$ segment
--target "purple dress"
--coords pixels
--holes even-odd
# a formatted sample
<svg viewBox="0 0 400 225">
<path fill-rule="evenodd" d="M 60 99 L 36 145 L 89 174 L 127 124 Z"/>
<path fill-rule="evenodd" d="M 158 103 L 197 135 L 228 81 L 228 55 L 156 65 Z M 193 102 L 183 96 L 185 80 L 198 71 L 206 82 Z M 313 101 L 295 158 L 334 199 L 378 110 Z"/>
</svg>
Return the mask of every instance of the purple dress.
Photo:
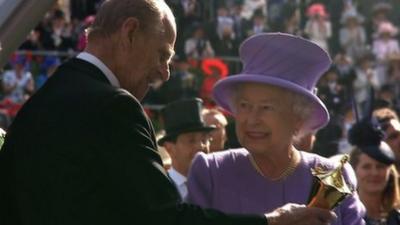
<svg viewBox="0 0 400 225">
<path fill-rule="evenodd" d="M 327 159 L 312 153 L 301 152 L 301 161 L 295 171 L 284 180 L 274 181 L 267 179 L 260 175 L 252 165 L 248 157 L 249 152 L 243 148 L 208 154 L 200 153 L 196 155 L 189 173 L 188 180 L 188 192 L 187 201 L 207 208 L 214 208 L 229 213 L 265 213 L 273 210 L 288 203 L 306 204 L 311 189 L 312 181 L 312 176 L 310 169 L 319 164 L 332 168 L 333 163 Z M 365 208 L 359 199 L 357 193 L 347 198 L 335 209 L 338 219 L 332 224 L 339 225 L 358 225 L 365 224 L 363 219 L 365 212 Z M 350 166 L 346 163 L 344 175 L 347 182 L 355 188 L 356 186 L 356 178 L 354 172 Z"/>
</svg>

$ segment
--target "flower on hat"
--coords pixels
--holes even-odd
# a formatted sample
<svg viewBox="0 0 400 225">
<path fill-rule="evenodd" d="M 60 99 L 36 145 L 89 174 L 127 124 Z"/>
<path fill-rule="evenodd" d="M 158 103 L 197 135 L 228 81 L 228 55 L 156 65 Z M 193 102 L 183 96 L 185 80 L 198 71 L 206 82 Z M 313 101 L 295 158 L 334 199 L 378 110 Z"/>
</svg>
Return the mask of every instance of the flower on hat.
<svg viewBox="0 0 400 225">
<path fill-rule="evenodd" d="M 228 72 L 228 67 L 221 59 L 215 58 L 207 58 L 209 59 L 204 59 L 201 66 L 203 71 L 206 76 L 201 87 L 200 91 L 200 95 L 203 100 L 205 105 L 208 105 L 213 102 L 212 99 L 212 91 L 214 86 L 217 81 L 224 78 L 228 75 L 229 71 Z"/>
<path fill-rule="evenodd" d="M 207 58 L 202 61 L 202 68 L 203 72 L 207 75 L 214 75 L 215 72 L 213 71 L 218 70 L 218 75 L 222 78 L 226 77 L 228 74 L 228 68 L 226 64 L 220 59 L 216 58 Z"/>
<path fill-rule="evenodd" d="M 95 20 L 95 15 L 91 15 L 87 16 L 84 20 L 84 25 L 87 27 L 91 26 Z"/>
<path fill-rule="evenodd" d="M 396 28 L 392 23 L 388 21 L 383 21 L 385 22 L 381 22 L 378 27 L 378 34 L 380 35 L 385 33 L 389 33 L 392 36 L 396 35 L 398 32 L 397 26 Z"/>
<path fill-rule="evenodd" d="M 317 15 L 324 17 L 327 17 L 328 15 L 328 13 L 327 13 L 324 5 L 320 3 L 315 3 L 311 5 L 310 5 L 307 10 L 307 16 L 311 17 Z"/>
</svg>

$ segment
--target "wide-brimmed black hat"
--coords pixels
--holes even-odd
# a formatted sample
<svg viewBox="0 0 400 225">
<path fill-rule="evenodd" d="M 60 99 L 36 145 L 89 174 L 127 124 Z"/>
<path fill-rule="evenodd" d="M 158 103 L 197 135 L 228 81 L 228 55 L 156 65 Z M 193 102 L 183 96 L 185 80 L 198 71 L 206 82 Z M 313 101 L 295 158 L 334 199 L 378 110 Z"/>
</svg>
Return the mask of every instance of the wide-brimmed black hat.
<svg viewBox="0 0 400 225">
<path fill-rule="evenodd" d="M 202 131 L 209 132 L 215 129 L 215 126 L 209 126 L 205 125 L 204 121 L 201 114 L 202 110 L 202 100 L 197 98 L 188 99 L 180 100 L 170 103 L 162 109 L 162 115 L 164 123 L 165 132 L 166 132 L 165 136 L 159 139 L 158 144 L 162 146 L 164 142 L 169 141 L 177 137 L 179 134 L 191 132 Z"/>
</svg>

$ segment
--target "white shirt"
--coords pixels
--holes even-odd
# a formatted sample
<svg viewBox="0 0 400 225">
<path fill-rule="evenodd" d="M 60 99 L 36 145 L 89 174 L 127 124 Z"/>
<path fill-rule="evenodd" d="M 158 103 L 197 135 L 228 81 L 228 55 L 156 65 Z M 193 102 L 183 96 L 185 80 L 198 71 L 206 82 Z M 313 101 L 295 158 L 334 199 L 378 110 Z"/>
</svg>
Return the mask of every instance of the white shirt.
<svg viewBox="0 0 400 225">
<path fill-rule="evenodd" d="M 174 182 L 180 194 L 180 195 L 183 200 L 185 199 L 188 193 L 187 186 L 187 178 L 183 175 L 177 171 L 172 167 L 168 170 L 168 173 L 170 177 Z"/>
<path fill-rule="evenodd" d="M 3 75 L 2 83 L 7 86 L 10 87 L 16 86 L 15 87 L 6 97 L 10 98 L 13 101 L 17 103 L 21 103 L 25 102 L 25 98 L 24 96 L 26 92 L 25 90 L 26 88 L 32 80 L 32 74 L 29 72 L 23 72 L 22 77 L 18 78 L 15 71 L 13 70 L 8 70 L 10 71 L 6 71 Z"/>
<path fill-rule="evenodd" d="M 120 87 L 120 84 L 118 80 L 114 74 L 102 61 L 92 54 L 91 54 L 87 52 L 82 52 L 78 54 L 76 58 L 78 58 L 86 61 L 94 65 L 100 69 L 105 75 L 113 87 Z"/>
</svg>

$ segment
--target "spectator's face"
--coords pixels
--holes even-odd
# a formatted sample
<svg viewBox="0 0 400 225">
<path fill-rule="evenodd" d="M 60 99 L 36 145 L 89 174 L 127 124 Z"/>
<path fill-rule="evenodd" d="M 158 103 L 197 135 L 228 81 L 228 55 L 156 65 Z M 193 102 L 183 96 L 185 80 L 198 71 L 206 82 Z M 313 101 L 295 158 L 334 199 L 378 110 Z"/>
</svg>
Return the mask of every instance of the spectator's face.
<svg viewBox="0 0 400 225">
<path fill-rule="evenodd" d="M 39 40 L 40 36 L 40 32 L 36 30 L 32 30 L 29 35 L 28 37 L 28 41 L 29 40 L 34 43 L 37 43 Z"/>
<path fill-rule="evenodd" d="M 187 176 L 191 163 L 196 153 L 200 152 L 209 153 L 210 137 L 207 132 L 190 132 L 188 133 L 184 133 L 179 135 L 175 143 L 171 142 L 166 142 L 165 147 L 171 157 L 172 165 L 176 170 L 186 176 Z"/>
<path fill-rule="evenodd" d="M 387 127 L 385 130 L 386 135 L 385 136 L 385 140 L 384 140 L 392 149 L 395 154 L 397 161 L 399 161 L 400 159 L 400 124 L 398 120 L 392 119 L 387 126 Z"/>
<path fill-rule="evenodd" d="M 210 146 L 210 152 L 220 151 L 224 149 L 224 146 L 227 139 L 226 133 L 225 126 L 220 120 L 220 116 L 224 116 L 223 115 L 213 114 L 209 114 L 205 116 L 204 115 L 204 120 L 205 124 L 209 126 L 213 125 L 217 128 L 210 132 L 211 139 Z"/>
<path fill-rule="evenodd" d="M 180 62 L 177 63 L 177 68 L 181 71 L 186 71 L 190 69 L 190 64 L 188 62 L 184 61 Z"/>
<path fill-rule="evenodd" d="M 239 15 L 240 15 L 243 10 L 243 5 L 235 5 L 234 10 L 235 13 Z"/>
<path fill-rule="evenodd" d="M 382 21 L 386 21 L 387 19 L 386 13 L 384 12 L 378 12 L 372 17 L 374 17 L 373 19 L 376 24 L 378 24 Z"/>
<path fill-rule="evenodd" d="M 384 90 L 386 91 L 381 91 L 380 96 L 379 94 L 379 98 L 387 101 L 392 102 L 394 98 L 395 94 L 396 93 L 394 93 L 390 90 Z"/>
<path fill-rule="evenodd" d="M 21 63 L 17 63 L 16 65 L 15 63 L 14 69 L 17 73 L 17 76 L 22 76 L 22 73 L 25 69 L 25 65 Z"/>
<path fill-rule="evenodd" d="M 381 194 L 384 190 L 388 181 L 389 177 L 390 167 L 373 159 L 366 154 L 362 153 L 359 157 L 359 163 L 355 166 L 355 171 L 358 182 L 358 187 L 359 191 L 365 194 Z"/>
<path fill-rule="evenodd" d="M 260 26 L 264 26 L 266 22 L 264 17 L 260 16 L 256 16 L 254 19 L 254 25 Z"/>
<path fill-rule="evenodd" d="M 63 18 L 57 18 L 52 21 L 53 23 L 53 29 L 60 29 L 64 27 L 65 25 L 65 19 Z"/>
<path fill-rule="evenodd" d="M 334 72 L 330 71 L 332 72 L 329 72 L 326 74 L 327 78 L 328 81 L 331 82 L 337 81 L 338 77 L 338 75 Z"/>
<path fill-rule="evenodd" d="M 226 8 L 222 7 L 223 8 L 219 8 L 217 13 L 219 17 L 224 17 L 228 16 L 228 10 Z"/>
<path fill-rule="evenodd" d="M 194 33 L 194 37 L 198 39 L 202 39 L 205 35 L 204 36 L 204 32 L 203 28 L 197 28 L 195 32 Z"/>
<path fill-rule="evenodd" d="M 253 153 L 268 153 L 271 151 L 280 151 L 288 149 L 292 142 L 294 133 L 300 127 L 301 123 L 294 114 L 292 108 L 291 100 L 287 92 L 282 89 L 267 85 L 249 83 L 243 85 L 239 88 L 233 104 L 235 119 L 236 117 L 236 130 L 238 139 L 241 145 Z"/>
<path fill-rule="evenodd" d="M 222 33 L 224 38 L 230 39 L 232 37 L 233 31 L 231 27 L 224 27 L 223 29 L 223 33 Z"/>
<path fill-rule="evenodd" d="M 391 33 L 389 32 L 384 32 L 381 34 L 381 38 L 385 40 L 391 39 Z"/>
<path fill-rule="evenodd" d="M 118 76 L 121 86 L 127 90 L 140 100 L 143 99 L 151 84 L 161 80 L 163 82 L 168 80 L 170 75 L 169 66 L 170 61 L 175 51 L 173 51 L 176 37 L 176 31 L 170 20 L 166 19 L 163 22 L 162 28 L 156 28 L 152 31 L 145 33 L 141 31 L 132 37 L 125 36 L 125 40 L 126 46 L 122 46 L 122 50 L 124 53 L 118 59 L 120 68 L 116 68 Z M 159 31 L 164 29 L 164 32 Z"/>
<path fill-rule="evenodd" d="M 372 68 L 373 64 L 372 63 L 369 59 L 363 59 L 365 60 L 361 62 L 361 67 L 364 71 L 365 70 Z"/>
<path fill-rule="evenodd" d="M 347 24 L 347 27 L 351 29 L 354 28 L 358 27 L 359 24 L 356 18 L 349 18 L 347 21 L 346 26 Z"/>
</svg>

